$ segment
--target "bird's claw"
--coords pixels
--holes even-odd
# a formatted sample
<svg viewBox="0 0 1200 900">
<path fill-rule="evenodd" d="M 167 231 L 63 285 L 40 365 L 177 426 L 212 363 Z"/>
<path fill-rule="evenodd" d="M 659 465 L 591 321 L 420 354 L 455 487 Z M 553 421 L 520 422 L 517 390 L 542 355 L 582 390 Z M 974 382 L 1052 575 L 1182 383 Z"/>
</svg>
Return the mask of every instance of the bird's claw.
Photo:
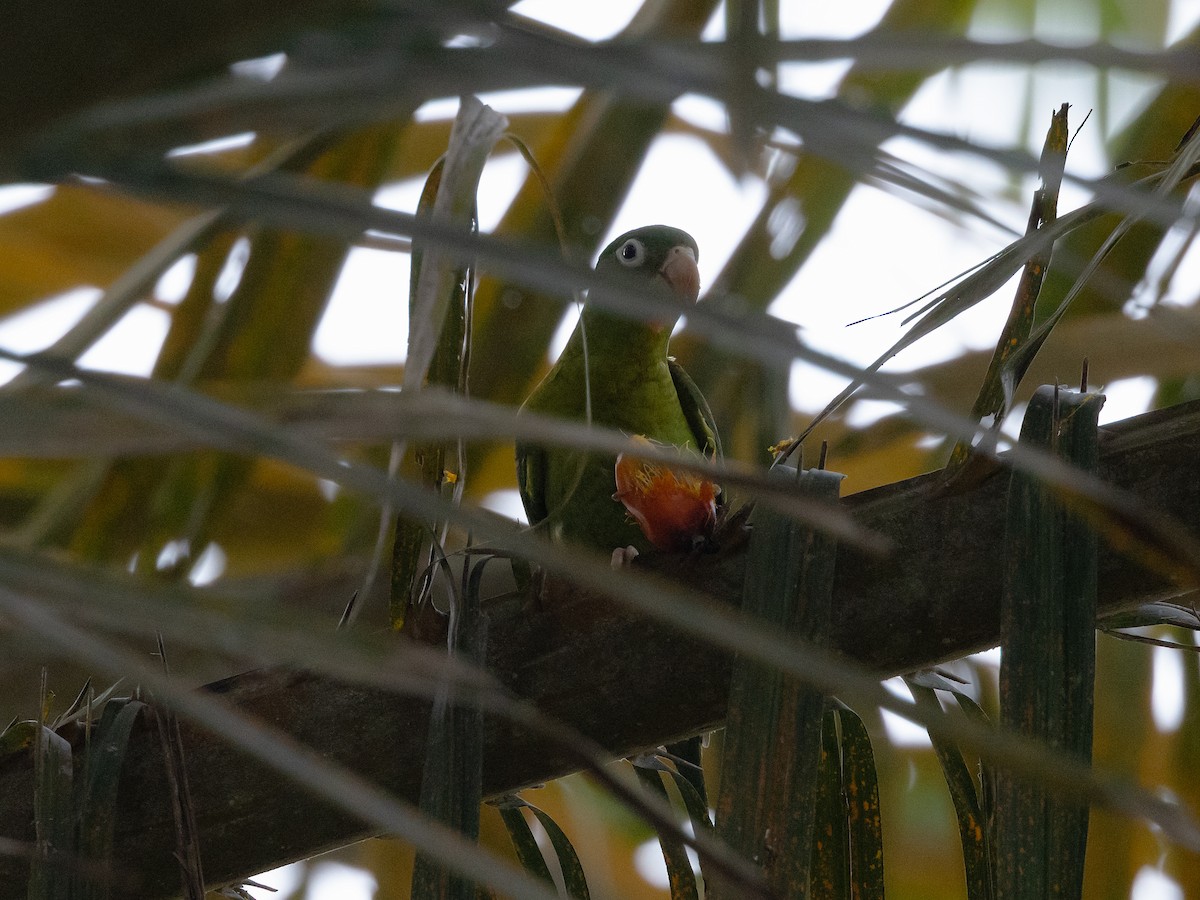
<svg viewBox="0 0 1200 900">
<path fill-rule="evenodd" d="M 611 567 L 617 570 L 629 567 L 632 562 L 639 554 L 638 550 L 631 545 L 623 548 L 617 548 L 613 550 L 611 560 Z"/>
</svg>

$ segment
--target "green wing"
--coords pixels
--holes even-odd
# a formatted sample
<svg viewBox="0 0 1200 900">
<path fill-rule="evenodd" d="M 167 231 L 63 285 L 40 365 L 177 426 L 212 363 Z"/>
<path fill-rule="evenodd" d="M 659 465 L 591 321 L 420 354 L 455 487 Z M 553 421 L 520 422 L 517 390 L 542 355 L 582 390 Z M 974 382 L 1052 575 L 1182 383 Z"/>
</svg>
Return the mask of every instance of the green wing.
<svg viewBox="0 0 1200 900">
<path fill-rule="evenodd" d="M 679 363 L 673 358 L 668 358 L 668 364 L 673 383 L 686 420 L 695 439 L 696 446 L 703 454 L 711 459 L 721 459 L 723 453 L 714 418 L 706 400 L 694 382 Z"/>
</svg>

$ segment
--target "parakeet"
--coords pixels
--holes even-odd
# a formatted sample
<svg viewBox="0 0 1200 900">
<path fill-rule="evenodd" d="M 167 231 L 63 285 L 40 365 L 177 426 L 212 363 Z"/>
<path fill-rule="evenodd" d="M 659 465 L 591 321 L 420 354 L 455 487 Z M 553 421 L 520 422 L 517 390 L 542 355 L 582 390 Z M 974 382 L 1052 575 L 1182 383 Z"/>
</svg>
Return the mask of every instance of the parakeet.
<svg viewBox="0 0 1200 900">
<path fill-rule="evenodd" d="M 643 289 L 676 303 L 679 311 L 656 321 L 629 319 L 604 310 L 589 297 L 575 330 L 556 364 L 526 400 L 521 410 L 562 418 L 587 421 L 587 393 L 590 388 L 591 423 L 712 458 L 720 455 L 720 446 L 710 409 L 692 380 L 668 354 L 669 337 L 679 315 L 695 304 L 699 291 L 698 248 L 692 236 L 676 228 L 658 224 L 626 232 L 607 246 L 596 263 L 597 273 L 625 274 Z M 653 544 L 615 495 L 617 489 L 613 457 L 562 448 L 546 448 L 518 443 L 516 455 L 520 493 L 530 524 L 547 523 L 551 536 L 609 551 L 630 545 L 643 553 Z M 670 503 L 648 509 L 652 519 L 656 510 L 674 508 Z"/>
</svg>

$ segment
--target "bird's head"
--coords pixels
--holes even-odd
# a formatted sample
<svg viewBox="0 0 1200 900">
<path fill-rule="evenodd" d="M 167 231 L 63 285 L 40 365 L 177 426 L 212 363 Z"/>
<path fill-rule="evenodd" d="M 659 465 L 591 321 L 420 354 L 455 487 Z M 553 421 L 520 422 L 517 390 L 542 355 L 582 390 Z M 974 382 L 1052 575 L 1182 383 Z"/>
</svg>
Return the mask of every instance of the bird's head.
<svg viewBox="0 0 1200 900">
<path fill-rule="evenodd" d="M 640 228 L 622 234 L 607 246 L 598 259 L 595 270 L 599 273 L 633 278 L 655 291 L 662 291 L 679 303 L 680 313 L 695 304 L 699 293 L 698 247 L 694 239 L 683 230 L 663 225 L 654 225 Z M 657 331 L 674 324 L 677 314 L 669 324 L 659 321 L 651 323 Z"/>
</svg>

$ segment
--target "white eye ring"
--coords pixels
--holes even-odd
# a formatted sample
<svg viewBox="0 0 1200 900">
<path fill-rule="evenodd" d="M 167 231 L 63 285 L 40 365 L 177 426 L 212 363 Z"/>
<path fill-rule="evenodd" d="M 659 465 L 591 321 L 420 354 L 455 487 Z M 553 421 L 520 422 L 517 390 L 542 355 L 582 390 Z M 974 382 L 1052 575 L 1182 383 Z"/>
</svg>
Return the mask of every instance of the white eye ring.
<svg viewBox="0 0 1200 900">
<path fill-rule="evenodd" d="M 633 267 L 640 266 L 646 258 L 646 248 L 642 242 L 634 238 L 629 238 L 617 250 L 615 255 L 620 263 L 627 267 Z"/>
</svg>

